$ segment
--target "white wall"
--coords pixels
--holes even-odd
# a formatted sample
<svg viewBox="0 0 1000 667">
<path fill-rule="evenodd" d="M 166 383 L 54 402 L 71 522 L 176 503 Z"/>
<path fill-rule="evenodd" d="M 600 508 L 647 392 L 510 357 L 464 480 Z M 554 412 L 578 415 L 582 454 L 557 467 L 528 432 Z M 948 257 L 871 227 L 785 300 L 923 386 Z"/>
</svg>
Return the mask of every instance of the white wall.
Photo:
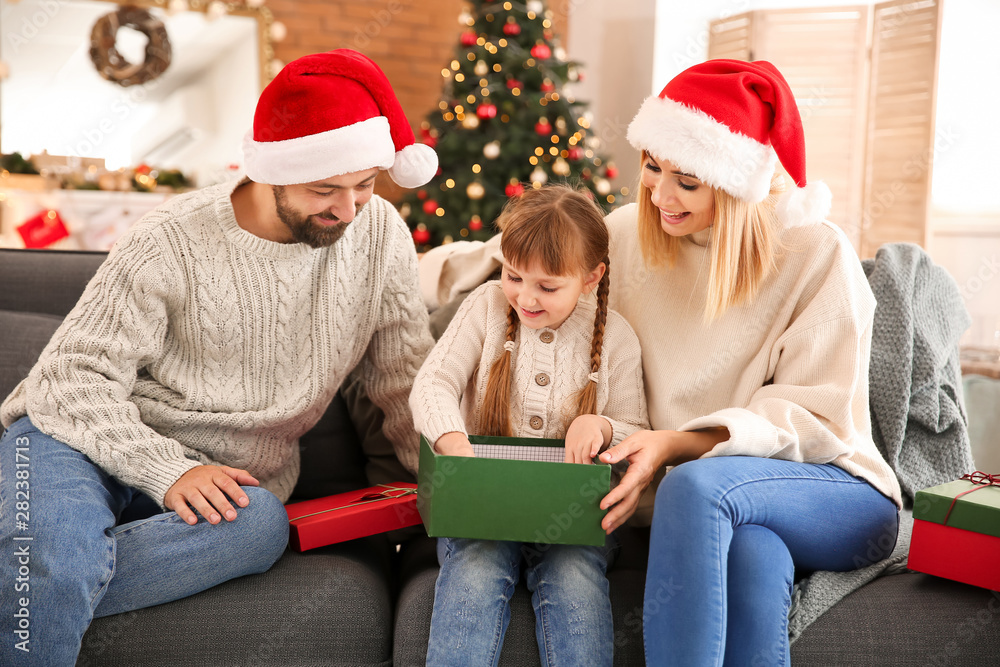
<svg viewBox="0 0 1000 667">
<path fill-rule="evenodd" d="M 573 85 L 572 91 L 577 99 L 588 102 L 593 115 L 592 130 L 602 141 L 602 151 L 610 156 L 619 170 L 619 175 L 612 183 L 615 193 L 623 186 L 633 190 L 638 177 L 638 153 L 628 144 L 625 135 L 628 126 L 643 100 L 650 94 L 654 62 L 654 30 L 655 0 L 634 0 L 618 3 L 601 0 L 572 0 L 569 4 L 569 41 L 566 46 L 568 57 L 581 63 L 585 76 L 584 80 Z"/>
</svg>

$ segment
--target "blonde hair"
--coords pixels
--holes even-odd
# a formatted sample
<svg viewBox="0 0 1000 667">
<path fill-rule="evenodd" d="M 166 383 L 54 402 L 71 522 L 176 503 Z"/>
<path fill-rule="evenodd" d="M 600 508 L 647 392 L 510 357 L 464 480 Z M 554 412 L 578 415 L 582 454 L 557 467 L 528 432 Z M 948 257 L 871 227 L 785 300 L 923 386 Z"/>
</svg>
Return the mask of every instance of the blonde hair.
<svg viewBox="0 0 1000 667">
<path fill-rule="evenodd" d="M 597 288 L 597 307 L 591 347 L 591 373 L 596 373 L 600 366 L 607 312 L 609 285 L 609 233 L 601 210 L 584 191 L 564 185 L 552 185 L 536 189 L 530 189 L 518 198 L 509 200 L 496 222 L 502 233 L 501 250 L 506 260 L 513 266 L 528 267 L 536 265 L 547 274 L 561 276 L 582 276 L 594 270 L 603 262 L 606 268 Z M 481 412 L 480 427 L 483 435 L 511 436 L 510 419 L 510 394 L 513 354 L 506 348 L 490 369 Z M 596 414 L 596 383 L 589 380 L 576 397 L 577 414 Z M 519 327 L 519 319 L 514 307 L 508 307 L 505 341 L 514 341 Z"/>
<path fill-rule="evenodd" d="M 785 188 L 784 178 L 777 172 L 772 179 L 769 194 L 762 202 L 752 203 L 739 199 L 721 189 L 712 188 L 714 199 L 714 218 L 710 234 L 710 247 L 711 263 L 705 308 L 705 320 L 710 321 L 722 316 L 728 308 L 751 301 L 775 266 L 775 256 L 778 251 L 776 233 L 778 224 L 775 209 L 779 197 Z M 651 191 L 640 181 L 637 189 L 638 231 L 640 245 L 646 265 L 651 268 L 674 267 L 681 240 L 664 232 L 661 226 L 659 212 L 651 200 Z M 643 150 L 640 171 L 644 168 L 649 155 Z"/>
</svg>

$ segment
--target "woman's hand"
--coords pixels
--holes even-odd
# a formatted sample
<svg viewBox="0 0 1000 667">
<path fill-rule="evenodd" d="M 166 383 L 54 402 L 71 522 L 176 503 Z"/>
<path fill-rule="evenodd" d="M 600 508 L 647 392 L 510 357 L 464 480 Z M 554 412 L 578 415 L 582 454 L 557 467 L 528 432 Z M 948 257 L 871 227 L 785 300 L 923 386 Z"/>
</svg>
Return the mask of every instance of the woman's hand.
<svg viewBox="0 0 1000 667">
<path fill-rule="evenodd" d="M 599 460 L 604 463 L 614 464 L 626 459 L 630 465 L 619 483 L 600 503 L 601 509 L 610 509 L 602 521 L 602 527 L 609 534 L 625 522 L 636 510 L 640 497 L 652 480 L 657 470 L 665 466 L 670 456 L 670 436 L 676 432 L 642 430 L 632 434 L 615 447 L 601 454 Z"/>
<path fill-rule="evenodd" d="M 568 429 L 565 438 L 565 463 L 589 463 L 610 443 L 612 436 L 612 428 L 607 419 L 594 414 L 584 414 L 575 418 Z"/>
<path fill-rule="evenodd" d="M 461 456 L 474 457 L 475 455 L 468 437 L 463 432 L 450 432 L 441 436 L 434 444 L 434 449 L 438 454 L 452 456 Z"/>
<path fill-rule="evenodd" d="M 632 434 L 615 447 L 599 455 L 603 463 L 613 464 L 627 459 L 629 466 L 620 483 L 600 502 L 601 509 L 611 509 L 602 521 L 602 527 L 609 534 L 632 516 L 636 509 L 642 494 L 652 481 L 656 471 L 668 465 L 672 466 L 701 457 L 719 443 L 729 439 L 729 429 L 721 428 L 684 432 L 666 430 L 654 431 L 643 430 Z"/>
</svg>

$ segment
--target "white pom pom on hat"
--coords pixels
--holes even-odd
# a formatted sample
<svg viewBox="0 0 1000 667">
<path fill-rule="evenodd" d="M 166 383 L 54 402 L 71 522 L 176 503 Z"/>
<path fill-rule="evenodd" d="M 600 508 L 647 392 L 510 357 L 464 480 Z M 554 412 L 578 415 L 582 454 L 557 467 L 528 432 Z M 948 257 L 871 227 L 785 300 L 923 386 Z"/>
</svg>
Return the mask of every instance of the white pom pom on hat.
<svg viewBox="0 0 1000 667">
<path fill-rule="evenodd" d="M 375 168 L 386 169 L 396 183 L 404 187 L 417 187 L 428 182 L 438 171 L 438 159 L 433 149 L 423 144 L 416 144 L 412 130 L 384 73 L 371 59 L 352 49 L 340 49 L 329 52 L 305 56 L 286 65 L 262 93 L 257 105 L 252 129 L 243 140 L 244 159 L 247 176 L 255 182 L 276 185 L 308 183 L 339 175 Z"/>
<path fill-rule="evenodd" d="M 828 187 L 820 182 L 806 183 L 805 144 L 800 115 L 789 86 L 776 67 L 765 61 L 749 62 L 719 59 L 697 64 L 680 73 L 666 85 L 659 95 L 647 98 L 628 128 L 627 138 L 635 148 L 646 151 L 655 158 L 666 160 L 714 188 L 721 189 L 742 200 L 754 203 L 763 201 L 768 194 L 777 159 L 797 186 L 783 194 L 777 208 L 777 216 L 786 226 L 821 222 L 829 212 L 832 196 Z"/>
</svg>

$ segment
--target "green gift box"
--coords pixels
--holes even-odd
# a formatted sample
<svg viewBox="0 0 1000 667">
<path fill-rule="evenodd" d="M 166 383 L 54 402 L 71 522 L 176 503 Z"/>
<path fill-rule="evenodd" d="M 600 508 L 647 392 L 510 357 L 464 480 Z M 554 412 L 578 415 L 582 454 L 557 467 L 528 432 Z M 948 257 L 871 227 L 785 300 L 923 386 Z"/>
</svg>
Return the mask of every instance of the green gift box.
<svg viewBox="0 0 1000 667">
<path fill-rule="evenodd" d="M 457 537 L 534 543 L 604 545 L 606 535 L 600 524 L 607 511 L 599 508 L 600 500 L 610 491 L 611 467 L 605 464 L 576 464 L 562 462 L 564 441 L 555 439 L 511 438 L 472 435 L 469 439 L 477 453 L 475 457 L 448 456 L 435 453 L 425 438 L 421 436 L 417 507 L 428 534 L 433 537 Z M 499 455 L 518 458 L 493 458 Z"/>
<path fill-rule="evenodd" d="M 960 479 L 918 491 L 915 497 L 913 513 L 914 519 L 926 521 L 1000 538 L 1000 486 L 985 486 L 978 488 L 981 484 L 968 479 Z"/>
</svg>

